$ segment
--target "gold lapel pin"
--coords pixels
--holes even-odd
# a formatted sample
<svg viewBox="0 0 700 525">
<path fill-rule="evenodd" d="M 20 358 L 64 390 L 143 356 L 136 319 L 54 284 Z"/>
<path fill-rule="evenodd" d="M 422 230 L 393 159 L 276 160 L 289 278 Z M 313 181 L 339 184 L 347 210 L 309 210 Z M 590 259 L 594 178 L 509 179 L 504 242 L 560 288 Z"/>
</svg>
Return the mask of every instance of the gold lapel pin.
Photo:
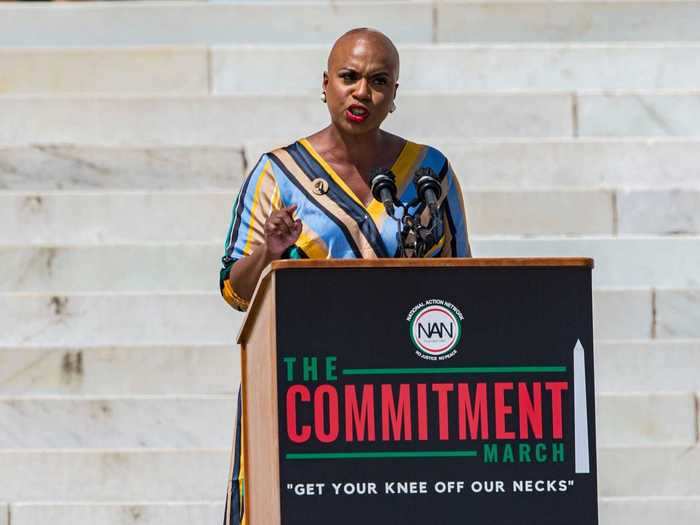
<svg viewBox="0 0 700 525">
<path fill-rule="evenodd" d="M 324 195 L 328 192 L 329 188 L 328 182 L 322 178 L 317 178 L 312 181 L 313 193 L 317 195 Z"/>
</svg>

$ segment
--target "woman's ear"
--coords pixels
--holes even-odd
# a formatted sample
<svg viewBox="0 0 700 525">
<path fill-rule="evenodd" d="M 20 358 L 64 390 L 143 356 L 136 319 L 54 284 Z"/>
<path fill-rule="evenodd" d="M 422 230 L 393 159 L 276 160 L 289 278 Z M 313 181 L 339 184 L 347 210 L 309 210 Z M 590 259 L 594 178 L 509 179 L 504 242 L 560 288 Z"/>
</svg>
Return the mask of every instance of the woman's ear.
<svg viewBox="0 0 700 525">
<path fill-rule="evenodd" d="M 324 92 L 327 88 L 328 83 L 329 79 L 328 74 L 325 70 L 323 73 L 322 89 Z"/>
<path fill-rule="evenodd" d="M 394 100 L 396 97 L 399 86 L 399 83 L 397 81 L 394 87 Z"/>
</svg>

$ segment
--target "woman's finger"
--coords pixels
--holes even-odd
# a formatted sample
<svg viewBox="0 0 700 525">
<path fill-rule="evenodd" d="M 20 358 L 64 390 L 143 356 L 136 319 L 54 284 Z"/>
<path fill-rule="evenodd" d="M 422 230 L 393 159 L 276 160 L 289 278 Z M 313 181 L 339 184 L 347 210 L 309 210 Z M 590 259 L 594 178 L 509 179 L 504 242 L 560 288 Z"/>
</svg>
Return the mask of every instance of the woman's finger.
<svg viewBox="0 0 700 525">
<path fill-rule="evenodd" d="M 287 226 L 290 231 L 294 228 L 294 221 L 293 217 L 291 213 L 285 210 L 280 210 L 280 212 L 278 216 L 281 220 Z"/>
<path fill-rule="evenodd" d="M 279 236 L 285 236 L 289 235 L 291 230 L 285 221 L 278 217 L 272 221 L 272 233 Z"/>
</svg>

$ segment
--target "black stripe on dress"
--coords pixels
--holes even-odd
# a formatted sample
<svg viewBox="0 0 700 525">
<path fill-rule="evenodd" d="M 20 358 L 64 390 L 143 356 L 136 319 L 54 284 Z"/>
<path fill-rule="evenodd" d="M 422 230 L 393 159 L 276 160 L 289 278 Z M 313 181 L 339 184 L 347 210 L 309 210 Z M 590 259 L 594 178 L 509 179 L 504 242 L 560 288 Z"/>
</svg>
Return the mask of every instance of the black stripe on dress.
<svg viewBox="0 0 700 525">
<path fill-rule="evenodd" d="M 242 216 L 242 212 L 244 207 L 246 193 L 250 182 L 253 169 L 246 179 L 240 191 L 238 198 L 238 205 L 236 211 L 236 220 L 232 229 L 228 240 L 229 244 L 225 252 L 225 256 L 229 256 L 233 253 L 236 244 Z"/>
<path fill-rule="evenodd" d="M 445 195 L 443 202 L 451 234 L 451 239 L 450 244 L 451 250 L 450 257 L 456 257 L 457 249 L 456 242 L 456 229 L 449 204 L 448 195 Z M 447 174 L 449 166 L 447 159 L 445 162 L 439 173 L 438 178 L 442 182 Z M 440 249 L 440 253 L 444 247 Z"/>
<path fill-rule="evenodd" d="M 440 171 L 438 175 L 438 179 L 441 183 L 443 181 L 447 173 L 449 165 L 447 160 L 445 160 L 444 164 Z"/>
</svg>

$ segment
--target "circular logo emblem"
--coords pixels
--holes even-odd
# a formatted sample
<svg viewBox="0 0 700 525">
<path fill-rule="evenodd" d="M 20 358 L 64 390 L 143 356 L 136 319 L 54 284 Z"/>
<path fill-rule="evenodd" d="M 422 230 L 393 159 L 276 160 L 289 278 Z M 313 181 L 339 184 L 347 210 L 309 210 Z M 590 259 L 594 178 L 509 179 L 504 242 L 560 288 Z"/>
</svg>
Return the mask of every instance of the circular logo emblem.
<svg viewBox="0 0 700 525">
<path fill-rule="evenodd" d="M 328 182 L 321 178 L 317 178 L 312 181 L 313 193 L 317 195 L 324 195 L 328 192 L 329 188 Z"/>
<path fill-rule="evenodd" d="M 410 337 L 416 349 L 416 355 L 424 359 L 437 361 L 448 359 L 454 356 L 458 352 L 455 348 L 461 339 L 463 317 L 459 309 L 447 301 L 436 299 L 431 299 L 415 306 L 408 315 Z"/>
</svg>

